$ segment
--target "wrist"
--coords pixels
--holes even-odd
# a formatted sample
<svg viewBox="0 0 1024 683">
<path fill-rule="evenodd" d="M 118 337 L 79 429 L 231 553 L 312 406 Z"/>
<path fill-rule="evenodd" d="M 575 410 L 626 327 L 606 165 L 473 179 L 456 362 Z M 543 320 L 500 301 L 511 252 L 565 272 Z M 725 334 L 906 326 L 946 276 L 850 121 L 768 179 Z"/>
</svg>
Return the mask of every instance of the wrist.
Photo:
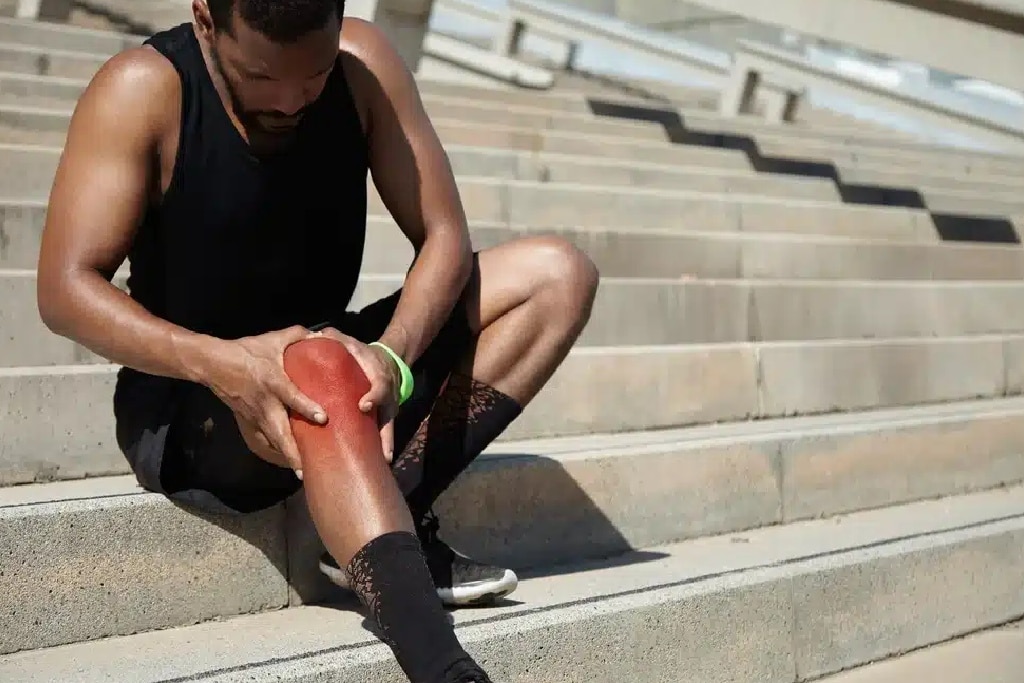
<svg viewBox="0 0 1024 683">
<path fill-rule="evenodd" d="M 408 334 L 400 327 L 393 325 L 384 331 L 378 340 L 378 344 L 382 344 L 392 351 L 401 361 L 407 365 L 411 365 L 415 359 L 410 357 L 408 339 Z"/>
<path fill-rule="evenodd" d="M 211 385 L 219 370 L 223 370 L 224 363 L 228 362 L 233 354 L 230 341 L 199 334 L 188 334 L 174 340 L 177 355 L 183 368 L 183 376 L 189 381 L 211 388 Z"/>
<path fill-rule="evenodd" d="M 411 369 L 402 356 L 383 339 L 373 342 L 368 346 L 378 349 L 379 353 L 386 357 L 386 362 L 390 370 L 390 375 L 399 405 L 405 402 L 412 393 L 414 385 Z"/>
</svg>

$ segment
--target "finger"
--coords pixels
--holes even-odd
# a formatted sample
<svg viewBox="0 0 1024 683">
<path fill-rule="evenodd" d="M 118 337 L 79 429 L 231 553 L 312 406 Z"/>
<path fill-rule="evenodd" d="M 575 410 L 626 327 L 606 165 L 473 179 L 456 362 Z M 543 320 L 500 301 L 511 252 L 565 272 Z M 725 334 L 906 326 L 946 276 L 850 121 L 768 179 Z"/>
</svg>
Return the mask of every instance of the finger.
<svg viewBox="0 0 1024 683">
<path fill-rule="evenodd" d="M 372 386 L 360 400 L 360 408 L 365 412 L 375 407 L 380 408 L 393 399 L 394 390 L 392 376 L 387 367 L 383 366 L 381 357 L 367 346 L 356 342 L 350 350 Z M 386 362 L 391 363 L 390 359 Z"/>
<path fill-rule="evenodd" d="M 392 399 L 390 383 L 389 379 L 381 374 L 377 374 L 370 378 L 371 385 L 368 391 L 360 400 L 360 408 L 364 413 L 375 408 L 379 410 L 383 409 Z"/>
<path fill-rule="evenodd" d="M 394 440 L 394 422 L 390 420 L 382 427 L 380 432 L 383 452 L 385 460 L 389 464 L 393 462 Z"/>
<path fill-rule="evenodd" d="M 276 408 L 272 408 L 267 416 L 266 424 L 261 430 L 271 440 L 271 445 L 283 455 L 291 468 L 297 472 L 301 472 L 302 468 L 301 456 L 290 425 L 287 414 L 282 405 Z"/>
<path fill-rule="evenodd" d="M 291 326 L 281 331 L 282 339 L 285 346 L 289 345 L 310 337 L 311 336 L 317 336 L 318 332 L 314 332 L 303 326 Z"/>
<path fill-rule="evenodd" d="M 331 327 L 327 327 L 319 331 L 321 335 L 335 340 L 347 345 L 352 339 L 335 328 Z"/>
<path fill-rule="evenodd" d="M 282 372 L 274 387 L 276 396 L 285 406 L 306 419 L 316 424 L 323 425 L 327 420 L 326 411 L 316 402 L 307 396 Z"/>
</svg>

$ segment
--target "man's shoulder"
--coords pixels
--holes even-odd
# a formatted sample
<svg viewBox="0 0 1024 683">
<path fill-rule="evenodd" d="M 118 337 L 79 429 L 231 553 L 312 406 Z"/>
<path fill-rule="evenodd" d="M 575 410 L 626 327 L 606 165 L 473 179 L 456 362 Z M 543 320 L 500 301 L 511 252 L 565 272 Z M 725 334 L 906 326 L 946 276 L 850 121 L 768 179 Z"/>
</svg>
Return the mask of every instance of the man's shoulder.
<svg viewBox="0 0 1024 683">
<path fill-rule="evenodd" d="M 373 23 L 356 17 L 345 17 L 343 21 L 340 39 L 340 51 L 343 56 L 361 59 L 372 58 L 379 50 L 391 48 L 391 43 L 381 28 Z"/>
<path fill-rule="evenodd" d="M 94 107 L 122 117 L 138 117 L 154 123 L 160 123 L 179 109 L 181 89 L 180 79 L 174 66 L 167 58 L 149 46 L 139 46 L 122 51 L 109 58 L 92 77 L 80 101 L 87 101 Z"/>
<path fill-rule="evenodd" d="M 404 99 L 415 87 L 411 73 L 398 51 L 381 28 L 370 22 L 352 17 L 345 17 L 339 46 L 341 60 L 350 85 L 357 100 L 368 103 L 372 110 L 372 104 L 397 97 Z"/>
</svg>

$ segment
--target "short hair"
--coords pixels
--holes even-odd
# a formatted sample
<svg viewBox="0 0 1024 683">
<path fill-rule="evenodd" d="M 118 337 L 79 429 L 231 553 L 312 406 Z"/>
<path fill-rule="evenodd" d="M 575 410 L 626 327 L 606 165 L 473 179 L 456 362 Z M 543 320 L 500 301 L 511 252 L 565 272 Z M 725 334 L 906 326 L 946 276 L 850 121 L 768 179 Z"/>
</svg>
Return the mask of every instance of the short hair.
<svg viewBox="0 0 1024 683">
<path fill-rule="evenodd" d="M 311 32 L 324 27 L 333 16 L 342 17 L 344 9 L 345 0 L 206 0 L 215 29 L 232 35 L 231 17 L 233 10 L 237 6 L 240 18 L 250 27 L 275 42 L 291 42 Z"/>
</svg>

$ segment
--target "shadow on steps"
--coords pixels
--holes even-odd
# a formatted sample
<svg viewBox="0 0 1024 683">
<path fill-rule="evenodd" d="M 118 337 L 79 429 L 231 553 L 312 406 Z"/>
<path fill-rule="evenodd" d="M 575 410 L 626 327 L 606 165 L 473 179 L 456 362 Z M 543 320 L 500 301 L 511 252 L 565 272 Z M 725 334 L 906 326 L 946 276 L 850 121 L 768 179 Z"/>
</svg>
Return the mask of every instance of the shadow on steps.
<svg viewBox="0 0 1024 683">
<path fill-rule="evenodd" d="M 761 152 L 755 139 L 749 136 L 729 133 L 713 133 L 689 130 L 682 115 L 671 109 L 624 104 L 587 98 L 591 111 L 598 116 L 659 123 L 665 128 L 668 138 L 673 144 L 732 150 L 743 152 L 757 172 L 826 179 L 834 182 L 844 203 L 854 205 L 910 208 L 928 211 L 941 239 L 947 241 L 1020 244 L 1020 238 L 1013 223 L 1007 217 L 938 212 L 931 211 L 919 191 L 913 188 L 844 183 L 835 165 L 814 160 L 766 155 Z"/>
</svg>

